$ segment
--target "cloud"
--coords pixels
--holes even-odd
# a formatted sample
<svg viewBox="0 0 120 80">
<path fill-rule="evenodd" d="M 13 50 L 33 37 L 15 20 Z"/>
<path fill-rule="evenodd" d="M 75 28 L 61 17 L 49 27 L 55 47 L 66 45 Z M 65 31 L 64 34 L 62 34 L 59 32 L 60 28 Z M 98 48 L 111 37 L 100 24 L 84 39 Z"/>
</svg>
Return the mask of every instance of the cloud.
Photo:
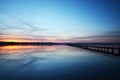
<svg viewBox="0 0 120 80">
<path fill-rule="evenodd" d="M 102 34 L 89 36 L 83 37 L 74 37 L 70 38 L 70 41 L 79 42 L 120 42 L 120 30 L 111 30 L 113 31 L 109 31 Z"/>
<path fill-rule="evenodd" d="M 0 25 L 0 35 L 16 35 L 23 36 L 23 35 L 27 36 L 31 36 L 35 35 L 33 36 L 37 35 L 38 36 L 39 34 L 39 38 L 41 38 L 40 34 L 42 33 L 40 32 L 44 32 L 47 30 L 43 28 L 39 28 L 38 26 L 34 26 L 33 23 L 28 22 L 20 18 L 7 14 L 3 12 L 0 17 L 2 17 L 0 20 L 1 24 Z"/>
<path fill-rule="evenodd" d="M 16 17 L 12 17 L 14 18 L 20 22 L 24 25 L 30 26 L 28 27 L 32 29 L 32 31 L 45 31 L 46 29 L 41 28 L 41 29 L 36 26 L 35 26 L 31 23 L 28 22 Z"/>
</svg>

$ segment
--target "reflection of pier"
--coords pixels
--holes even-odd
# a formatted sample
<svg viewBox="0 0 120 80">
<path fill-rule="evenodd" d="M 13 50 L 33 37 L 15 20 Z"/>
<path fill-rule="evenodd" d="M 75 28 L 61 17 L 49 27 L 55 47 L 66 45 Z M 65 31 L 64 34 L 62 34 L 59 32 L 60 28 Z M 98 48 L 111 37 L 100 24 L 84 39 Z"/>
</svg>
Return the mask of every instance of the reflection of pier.
<svg viewBox="0 0 120 80">
<path fill-rule="evenodd" d="M 120 56 L 120 43 L 68 43 L 67 45 L 75 47 L 78 47 L 90 50 L 95 51 L 96 51 L 109 54 L 114 55 Z"/>
</svg>

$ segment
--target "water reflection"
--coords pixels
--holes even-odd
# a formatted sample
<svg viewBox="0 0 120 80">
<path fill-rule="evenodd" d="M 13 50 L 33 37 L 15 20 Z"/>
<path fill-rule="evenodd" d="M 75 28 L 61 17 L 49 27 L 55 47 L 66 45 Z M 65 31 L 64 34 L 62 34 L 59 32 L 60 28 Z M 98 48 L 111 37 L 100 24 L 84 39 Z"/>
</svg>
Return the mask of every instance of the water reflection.
<svg viewBox="0 0 120 80">
<path fill-rule="evenodd" d="M 16 53 L 26 53 L 36 51 L 55 51 L 60 47 L 58 46 L 46 46 L 48 45 L 41 46 L 27 45 L 23 46 L 25 45 L 9 45 L 7 46 L 0 46 L 0 53 L 2 54 L 3 53 L 7 53 L 11 54 Z"/>
<path fill-rule="evenodd" d="M 42 80 L 84 80 L 97 80 L 99 79 L 104 80 L 104 78 L 111 79 L 114 77 L 117 77 L 118 74 L 120 74 L 120 68 L 119 70 L 120 65 L 120 61 L 119 59 L 115 59 L 107 56 L 97 54 L 94 52 L 87 51 L 83 49 L 76 48 L 63 45 L 56 45 L 46 46 L 48 45 L 43 46 L 39 46 L 27 45 L 28 46 L 20 45 L 10 45 L 8 46 L 0 46 L 0 80 Z M 106 77 L 108 75 L 111 77 Z"/>
<path fill-rule="evenodd" d="M 52 46 L 48 45 L 43 45 L 39 46 L 31 45 L 9 45 L 7 46 L 0 46 L 0 59 L 13 59 L 11 60 L 15 59 L 13 60 L 18 59 L 29 59 L 27 58 L 31 59 L 31 57 L 34 58 L 32 57 L 37 58 L 48 58 L 52 57 L 56 58 L 60 58 L 72 56 L 74 55 L 75 57 L 75 55 L 78 56 L 78 54 L 72 54 L 78 51 L 78 53 L 80 49 L 70 47 L 61 45 L 57 46 L 59 45 L 50 45 Z M 86 54 L 82 54 L 80 55 L 84 55 Z M 72 52 L 69 52 L 70 51 Z"/>
</svg>

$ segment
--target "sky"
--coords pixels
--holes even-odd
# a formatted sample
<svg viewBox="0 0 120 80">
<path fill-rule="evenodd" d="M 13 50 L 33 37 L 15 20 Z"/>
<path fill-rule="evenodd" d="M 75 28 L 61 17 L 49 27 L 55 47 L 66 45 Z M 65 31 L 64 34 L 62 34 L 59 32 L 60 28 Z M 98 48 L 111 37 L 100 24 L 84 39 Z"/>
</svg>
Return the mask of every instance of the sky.
<svg viewBox="0 0 120 80">
<path fill-rule="evenodd" d="M 35 41 L 40 42 L 38 41 L 49 42 L 119 42 L 120 40 L 120 1 L 118 0 L 0 0 L 0 41 L 8 41 L 12 42 L 17 41 L 15 42 L 21 41 L 25 41 L 23 42 L 30 41 Z"/>
</svg>

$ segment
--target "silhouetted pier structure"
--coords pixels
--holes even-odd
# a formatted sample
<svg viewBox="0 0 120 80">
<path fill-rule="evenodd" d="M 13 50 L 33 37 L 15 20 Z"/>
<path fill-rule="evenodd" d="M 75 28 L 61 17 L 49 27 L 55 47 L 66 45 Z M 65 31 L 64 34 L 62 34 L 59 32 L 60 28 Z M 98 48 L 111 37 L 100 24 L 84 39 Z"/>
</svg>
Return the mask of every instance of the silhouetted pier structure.
<svg viewBox="0 0 120 80">
<path fill-rule="evenodd" d="M 83 48 L 89 50 L 96 51 L 109 54 L 114 55 L 120 56 L 120 43 L 68 43 L 67 45 L 75 47 L 78 47 Z"/>
</svg>

